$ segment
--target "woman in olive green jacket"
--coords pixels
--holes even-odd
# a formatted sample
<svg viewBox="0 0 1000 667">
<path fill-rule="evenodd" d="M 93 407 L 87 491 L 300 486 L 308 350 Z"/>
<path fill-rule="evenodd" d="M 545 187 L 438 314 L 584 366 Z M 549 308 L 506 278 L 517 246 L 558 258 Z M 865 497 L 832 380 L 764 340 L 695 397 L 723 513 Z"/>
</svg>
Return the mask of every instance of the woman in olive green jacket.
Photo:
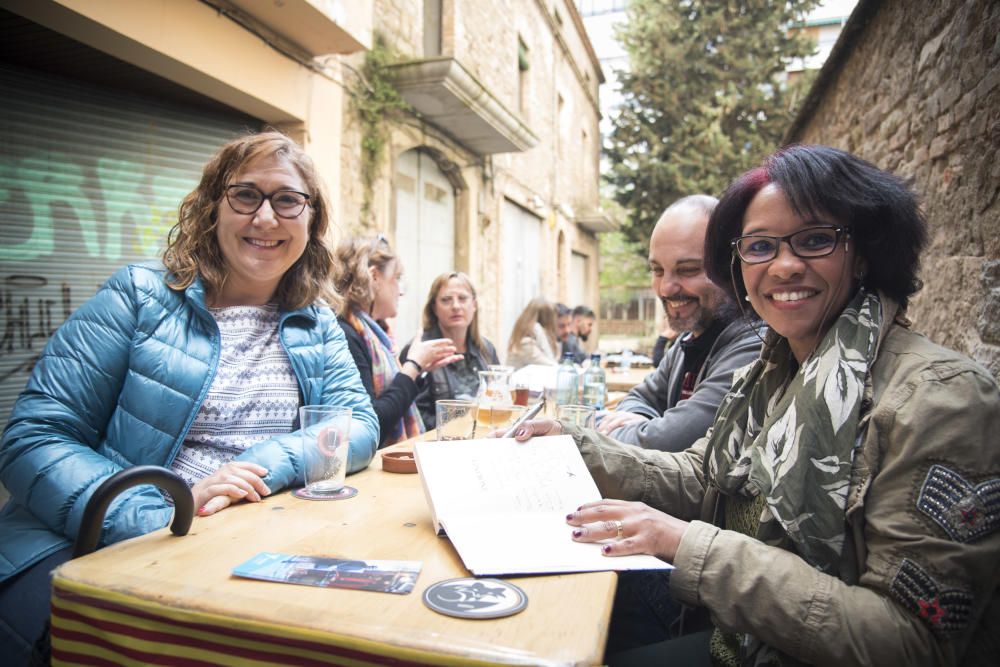
<svg viewBox="0 0 1000 667">
<path fill-rule="evenodd" d="M 709 276 L 756 312 L 770 328 L 759 361 L 739 372 L 710 432 L 679 455 L 643 450 L 569 427 L 606 500 L 583 506 L 568 516 L 574 540 L 589 542 L 611 539 L 601 547 L 607 556 L 649 552 L 675 565 L 669 591 L 679 601 L 708 608 L 714 625 L 708 651 L 716 664 L 944 665 L 997 663 L 1000 632 L 1000 447 L 1000 390 L 985 368 L 912 332 L 904 314 L 908 297 L 919 289 L 916 271 L 927 233 L 914 196 L 898 179 L 849 154 L 817 145 L 785 148 L 732 184 L 712 215 L 705 247 Z M 524 427 L 518 438 L 559 432 L 560 425 L 541 420 Z"/>
</svg>

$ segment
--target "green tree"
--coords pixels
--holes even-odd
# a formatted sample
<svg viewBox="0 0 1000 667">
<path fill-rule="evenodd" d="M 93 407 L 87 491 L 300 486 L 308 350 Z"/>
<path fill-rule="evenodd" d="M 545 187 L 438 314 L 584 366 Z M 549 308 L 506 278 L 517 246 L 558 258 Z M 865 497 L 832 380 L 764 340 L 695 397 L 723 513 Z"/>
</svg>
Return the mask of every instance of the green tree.
<svg viewBox="0 0 1000 667">
<path fill-rule="evenodd" d="M 817 0 L 631 0 L 627 21 L 617 34 L 630 58 L 629 70 L 618 74 L 624 99 L 606 147 L 612 170 L 607 178 L 614 190 L 614 198 L 630 212 L 622 230 L 627 238 L 644 246 L 658 217 L 666 205 L 683 196 L 698 193 L 719 194 L 734 177 L 749 168 L 777 146 L 794 113 L 793 103 L 802 97 L 782 84 L 788 61 L 814 52 L 815 44 L 801 35 L 790 35 L 787 28 L 801 21 Z"/>
</svg>

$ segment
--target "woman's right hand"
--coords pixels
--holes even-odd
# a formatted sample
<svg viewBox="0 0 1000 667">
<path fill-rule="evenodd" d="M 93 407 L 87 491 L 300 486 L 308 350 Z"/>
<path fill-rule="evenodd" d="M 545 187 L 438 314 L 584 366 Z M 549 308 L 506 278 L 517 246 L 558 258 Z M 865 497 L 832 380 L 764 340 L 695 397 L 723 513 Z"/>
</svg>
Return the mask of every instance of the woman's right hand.
<svg viewBox="0 0 1000 667">
<path fill-rule="evenodd" d="M 213 474 L 197 482 L 191 489 L 194 497 L 197 516 L 208 516 L 217 512 L 240 500 L 258 502 L 264 497 L 272 493 L 262 479 L 268 474 L 268 470 L 257 464 L 247 461 L 232 461 L 223 465 Z"/>
<path fill-rule="evenodd" d="M 443 338 L 427 340 L 420 340 L 418 336 L 410 344 L 407 354 L 407 359 L 411 359 L 422 367 L 424 372 L 429 372 L 462 359 L 463 355 L 455 353 L 457 349 L 452 340 L 448 338 Z"/>
<path fill-rule="evenodd" d="M 523 442 L 535 436 L 549 436 L 560 435 L 562 432 L 561 423 L 551 418 L 542 418 L 530 420 L 519 426 L 517 430 L 514 434 L 514 438 L 519 442 Z"/>
</svg>

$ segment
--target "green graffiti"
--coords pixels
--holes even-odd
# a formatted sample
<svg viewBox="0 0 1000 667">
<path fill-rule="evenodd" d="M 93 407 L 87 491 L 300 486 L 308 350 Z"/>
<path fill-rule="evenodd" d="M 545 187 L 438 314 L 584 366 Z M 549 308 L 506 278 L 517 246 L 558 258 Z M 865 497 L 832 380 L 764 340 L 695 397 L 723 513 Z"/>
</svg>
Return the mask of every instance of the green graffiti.
<svg viewBox="0 0 1000 667">
<path fill-rule="evenodd" d="M 54 252 L 54 233 L 53 204 L 62 204 L 72 209 L 79 225 L 87 254 L 92 257 L 100 257 L 96 217 L 90 200 L 82 188 L 85 178 L 83 169 L 69 161 L 65 156 L 57 154 L 47 159 L 31 157 L 12 162 L 6 159 L 0 159 L 0 170 L 3 186 L 4 199 L 9 202 L 13 199 L 13 190 L 21 190 L 26 194 L 33 218 L 32 235 L 24 242 L 0 249 L 0 260 L 11 261 L 29 261 Z"/>
<path fill-rule="evenodd" d="M 112 158 L 98 158 L 96 166 L 97 188 L 87 185 L 87 175 L 83 167 L 74 163 L 70 155 L 55 153 L 40 157 L 13 158 L 0 155 L 0 206 L 13 204 L 18 190 L 26 200 L 32 216 L 31 235 L 25 241 L 0 248 L 0 261 L 29 261 L 55 254 L 56 225 L 53 204 L 69 208 L 76 219 L 86 255 L 116 263 L 123 257 L 123 235 L 130 226 L 134 231 L 134 240 L 128 250 L 144 259 L 158 256 L 169 231 L 177 219 L 176 206 L 186 187 L 193 187 L 197 182 L 181 170 L 170 170 L 153 179 L 148 173 L 148 165 Z M 94 208 L 102 202 L 107 216 L 99 219 Z M 144 187 L 148 182 L 149 187 L 144 195 Z M 103 224 L 103 245 L 100 232 Z"/>
</svg>

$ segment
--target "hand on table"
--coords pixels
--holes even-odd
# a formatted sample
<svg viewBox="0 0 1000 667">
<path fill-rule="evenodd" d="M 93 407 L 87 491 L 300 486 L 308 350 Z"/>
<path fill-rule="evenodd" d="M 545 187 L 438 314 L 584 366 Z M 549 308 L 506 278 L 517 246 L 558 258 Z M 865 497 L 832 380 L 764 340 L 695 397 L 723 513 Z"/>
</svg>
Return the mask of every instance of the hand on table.
<svg viewBox="0 0 1000 667">
<path fill-rule="evenodd" d="M 199 481 L 192 488 L 197 516 L 209 516 L 241 500 L 259 502 L 263 496 L 268 496 L 271 492 L 262 478 L 269 473 L 263 466 L 247 461 L 232 461 L 223 465 L 213 474 Z"/>
<path fill-rule="evenodd" d="M 421 366 L 424 372 L 429 372 L 462 359 L 463 355 L 456 353 L 456 348 L 452 340 L 448 338 L 443 338 L 427 340 L 420 340 L 418 336 L 411 341 L 407 354 L 407 358 L 412 360 Z"/>
<path fill-rule="evenodd" d="M 608 499 L 585 504 L 567 516 L 567 524 L 577 527 L 572 534 L 574 540 L 580 542 L 594 542 L 610 539 L 614 540 L 602 546 L 603 555 L 618 556 L 638 554 L 650 554 L 668 562 L 673 562 L 682 537 L 689 523 L 652 508 L 643 503 Z"/>
<path fill-rule="evenodd" d="M 644 422 L 650 419 L 644 415 L 628 412 L 623 412 L 613 411 L 605 414 L 600 421 L 596 430 L 600 433 L 605 434 L 609 434 L 616 429 L 626 425 Z"/>
<path fill-rule="evenodd" d="M 523 442 L 535 436 L 551 436 L 560 435 L 562 432 L 561 423 L 551 418 L 541 418 L 525 421 L 517 430 L 514 434 L 514 438 L 519 442 Z"/>
</svg>

